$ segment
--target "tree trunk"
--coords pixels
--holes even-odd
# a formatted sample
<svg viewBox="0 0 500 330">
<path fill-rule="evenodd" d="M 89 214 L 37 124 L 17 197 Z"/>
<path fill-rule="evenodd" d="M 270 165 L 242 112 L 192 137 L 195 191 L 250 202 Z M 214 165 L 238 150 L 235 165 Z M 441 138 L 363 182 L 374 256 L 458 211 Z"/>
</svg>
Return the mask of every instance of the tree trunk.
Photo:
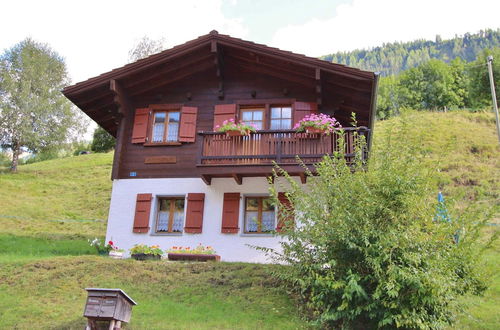
<svg viewBox="0 0 500 330">
<path fill-rule="evenodd" d="M 20 147 L 18 143 L 14 143 L 12 146 L 12 158 L 11 169 L 10 167 L 11 172 L 17 172 L 18 161 L 20 152 Z"/>
</svg>

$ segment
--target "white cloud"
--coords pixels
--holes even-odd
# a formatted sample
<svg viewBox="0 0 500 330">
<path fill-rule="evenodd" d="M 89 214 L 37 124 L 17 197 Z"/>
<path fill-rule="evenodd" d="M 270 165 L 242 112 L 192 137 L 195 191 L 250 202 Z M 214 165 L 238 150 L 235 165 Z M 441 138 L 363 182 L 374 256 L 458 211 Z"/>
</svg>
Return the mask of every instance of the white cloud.
<svg viewBox="0 0 500 330">
<path fill-rule="evenodd" d="M 475 32 L 487 28 L 500 28 L 500 21 L 498 14 L 500 10 L 500 0 L 477 0 L 473 1 L 453 0 L 421 0 L 417 1 L 401 0 L 355 0 L 350 4 L 338 5 L 335 17 L 324 20 L 314 18 L 304 24 L 287 26 L 278 30 L 273 37 L 271 44 L 282 49 L 290 50 L 312 56 L 324 55 L 337 51 L 344 51 L 381 45 L 385 42 L 402 41 L 408 41 L 421 38 L 428 39 L 434 39 L 436 34 L 440 34 L 444 38 L 448 38 L 468 32 Z"/>
<path fill-rule="evenodd" d="M 153 39 L 164 37 L 169 47 L 188 41 L 215 29 L 222 33 L 244 38 L 249 33 L 240 20 L 225 18 L 221 10 L 221 0 L 146 1 L 124 0 L 48 1 L 25 1 L 20 0 L 2 3 L 2 11 L 0 49 L 8 48 L 29 36 L 38 41 L 45 42 L 65 58 L 73 82 L 77 82 L 121 66 L 126 63 L 128 52 L 144 34 Z"/>
</svg>

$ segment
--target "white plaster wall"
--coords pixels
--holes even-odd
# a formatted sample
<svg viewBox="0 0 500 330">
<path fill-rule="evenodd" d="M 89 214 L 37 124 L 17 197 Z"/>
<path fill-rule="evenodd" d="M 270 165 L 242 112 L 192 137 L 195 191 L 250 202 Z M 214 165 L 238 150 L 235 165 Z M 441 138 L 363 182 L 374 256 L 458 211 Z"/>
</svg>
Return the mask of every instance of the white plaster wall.
<svg viewBox="0 0 500 330">
<path fill-rule="evenodd" d="M 236 261 L 266 263 L 270 261 L 264 253 L 248 246 L 252 245 L 279 249 L 280 238 L 276 236 L 263 235 L 259 236 L 242 234 L 243 230 L 244 203 L 243 196 L 248 195 L 269 195 L 269 185 L 266 178 L 243 178 L 243 184 L 238 186 L 232 178 L 213 178 L 210 186 L 206 185 L 200 178 L 165 178 L 163 179 L 121 179 L 113 181 L 112 195 L 109 213 L 106 240 L 113 240 L 118 247 L 127 251 L 135 244 L 159 245 L 164 250 L 174 246 L 195 247 L 200 243 L 205 246 L 212 246 L 221 257 L 222 261 Z M 157 197 L 176 196 L 187 196 L 188 193 L 205 193 L 205 198 L 203 222 L 203 229 L 201 234 L 190 234 L 184 233 L 179 236 L 155 234 L 154 229 L 156 219 Z M 240 201 L 240 232 L 236 234 L 221 234 L 223 199 L 224 192 L 240 192 L 242 197 Z M 150 219 L 150 232 L 141 234 L 133 233 L 133 227 L 136 199 L 137 193 L 153 193 L 153 198 Z"/>
</svg>

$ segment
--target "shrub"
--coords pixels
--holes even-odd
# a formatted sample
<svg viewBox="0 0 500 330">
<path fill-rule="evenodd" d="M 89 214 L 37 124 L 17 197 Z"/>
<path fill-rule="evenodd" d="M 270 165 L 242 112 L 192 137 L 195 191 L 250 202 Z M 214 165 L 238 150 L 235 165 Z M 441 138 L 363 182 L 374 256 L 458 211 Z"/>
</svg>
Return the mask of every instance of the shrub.
<svg viewBox="0 0 500 330">
<path fill-rule="evenodd" d="M 276 170 L 288 181 L 287 194 L 298 218 L 296 228 L 282 233 L 288 238 L 282 241 L 280 250 L 264 249 L 278 262 L 288 264 L 276 273 L 303 301 L 309 315 L 325 328 L 441 328 L 453 322 L 455 313 L 459 307 L 456 302 L 459 296 L 469 293 L 478 294 L 486 288 L 477 268 L 479 248 L 477 243 L 479 230 L 487 219 L 485 211 L 471 210 L 455 218 L 450 211 L 451 222 L 434 221 L 437 206 L 436 187 L 431 170 L 423 168 L 419 163 L 420 153 L 407 147 L 394 148 L 390 140 L 404 138 L 404 128 L 401 135 L 388 138 L 383 149 L 372 155 L 368 164 L 364 164 L 360 152 L 365 142 L 357 138 L 357 158 L 351 166 L 341 156 L 326 157 L 316 167 L 318 175 L 310 178 L 306 189 L 281 169 Z M 458 244 L 454 243 L 453 234 L 462 233 Z M 276 203 L 279 204 L 275 188 L 270 188 Z M 341 136 L 339 143 L 344 144 Z"/>
<path fill-rule="evenodd" d="M 91 144 L 91 150 L 95 152 L 107 152 L 113 149 L 115 145 L 115 138 L 102 128 L 98 127 L 94 132 L 93 136 L 93 140 Z"/>
</svg>

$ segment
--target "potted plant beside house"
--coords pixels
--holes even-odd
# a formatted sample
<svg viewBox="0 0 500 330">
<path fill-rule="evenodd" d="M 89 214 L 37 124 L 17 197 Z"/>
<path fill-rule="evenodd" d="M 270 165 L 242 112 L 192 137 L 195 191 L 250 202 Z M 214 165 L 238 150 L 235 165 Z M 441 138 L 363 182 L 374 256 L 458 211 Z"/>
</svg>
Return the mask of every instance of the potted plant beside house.
<svg viewBox="0 0 500 330">
<path fill-rule="evenodd" d="M 340 124 L 335 118 L 325 114 L 311 114 L 306 116 L 301 120 L 295 124 L 294 129 L 300 133 L 305 132 L 311 134 L 324 134 L 328 135 L 334 132 L 336 129 L 341 128 Z"/>
<path fill-rule="evenodd" d="M 256 132 L 256 129 L 254 125 L 250 124 L 246 124 L 242 122 L 238 123 L 236 123 L 231 117 L 231 119 L 223 121 L 222 125 L 220 126 L 218 125 L 214 128 L 216 128 L 217 132 L 224 132 L 229 136 L 246 136 L 250 134 L 251 133 Z"/>
<path fill-rule="evenodd" d="M 204 246 L 200 243 L 196 248 L 192 249 L 189 247 L 177 247 L 175 246 L 170 249 L 166 251 L 168 256 L 168 260 L 181 261 L 199 261 L 203 262 L 210 261 L 220 261 L 220 256 L 216 254 L 216 251 L 210 246 Z"/>
<path fill-rule="evenodd" d="M 124 250 L 123 249 L 119 249 L 119 247 L 115 245 L 113 241 L 109 240 L 108 244 L 111 248 L 111 250 L 109 252 L 109 256 L 114 259 L 122 259 L 123 257 Z"/>
<path fill-rule="evenodd" d="M 158 245 L 154 245 L 150 246 L 143 244 L 136 244 L 129 250 L 132 258 L 136 260 L 160 260 L 163 254 L 163 252 Z"/>
<path fill-rule="evenodd" d="M 102 242 L 100 239 L 96 238 L 92 239 L 94 240 L 88 240 L 91 246 L 95 248 L 99 255 L 105 256 L 109 255 L 109 251 L 113 250 L 113 241 L 109 241 L 106 245 L 103 239 Z"/>
</svg>

